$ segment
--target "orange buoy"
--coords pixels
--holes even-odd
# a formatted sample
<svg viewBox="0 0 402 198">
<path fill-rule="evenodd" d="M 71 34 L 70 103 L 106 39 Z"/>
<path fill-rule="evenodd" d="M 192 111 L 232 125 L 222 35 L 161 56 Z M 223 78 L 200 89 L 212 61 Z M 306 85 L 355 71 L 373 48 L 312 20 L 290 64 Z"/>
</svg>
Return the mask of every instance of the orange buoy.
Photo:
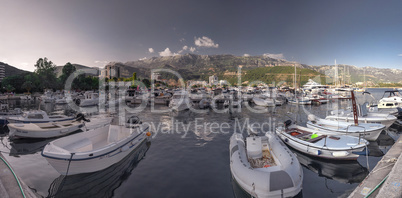
<svg viewBox="0 0 402 198">
<path fill-rule="evenodd" d="M 151 136 L 151 132 L 147 132 L 146 134 L 148 137 Z"/>
</svg>

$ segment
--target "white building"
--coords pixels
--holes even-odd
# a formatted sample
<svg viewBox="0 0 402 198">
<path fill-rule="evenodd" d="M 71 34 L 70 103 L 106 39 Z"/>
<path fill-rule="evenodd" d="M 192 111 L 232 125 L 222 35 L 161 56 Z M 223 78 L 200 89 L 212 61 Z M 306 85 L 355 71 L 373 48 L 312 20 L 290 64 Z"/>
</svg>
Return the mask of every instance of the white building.
<svg viewBox="0 0 402 198">
<path fill-rule="evenodd" d="M 0 83 L 5 77 L 5 66 L 2 64 L 0 64 Z"/>
<path fill-rule="evenodd" d="M 210 86 L 215 85 L 219 84 L 218 83 L 218 77 L 215 75 L 213 75 L 209 77 L 209 84 Z"/>
</svg>

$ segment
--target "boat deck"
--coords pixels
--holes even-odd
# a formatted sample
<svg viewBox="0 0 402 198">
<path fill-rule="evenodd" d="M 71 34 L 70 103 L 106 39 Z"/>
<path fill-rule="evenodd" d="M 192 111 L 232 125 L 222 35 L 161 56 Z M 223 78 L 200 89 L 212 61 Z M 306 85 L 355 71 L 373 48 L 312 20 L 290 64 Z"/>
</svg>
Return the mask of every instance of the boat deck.
<svg viewBox="0 0 402 198">
<path fill-rule="evenodd" d="M 262 158 L 256 159 L 249 159 L 250 165 L 254 168 L 267 168 L 272 166 L 276 166 L 275 160 L 274 159 L 269 149 L 263 149 L 262 154 Z"/>
</svg>

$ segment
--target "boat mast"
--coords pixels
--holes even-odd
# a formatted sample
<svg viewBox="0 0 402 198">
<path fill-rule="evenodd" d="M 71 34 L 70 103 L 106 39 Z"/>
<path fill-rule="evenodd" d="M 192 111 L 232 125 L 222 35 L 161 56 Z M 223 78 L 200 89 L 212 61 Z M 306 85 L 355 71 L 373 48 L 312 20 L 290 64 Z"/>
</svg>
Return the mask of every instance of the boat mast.
<svg viewBox="0 0 402 198">
<path fill-rule="evenodd" d="M 296 81 L 296 64 L 294 64 L 295 68 L 295 72 L 294 81 L 294 92 L 295 102 L 296 100 L 296 90 L 297 86 Z"/>
<path fill-rule="evenodd" d="M 335 86 L 335 89 L 337 87 L 338 75 L 338 70 L 336 62 L 336 58 L 335 60 L 335 84 L 334 82 Z"/>
<path fill-rule="evenodd" d="M 358 126 L 358 122 L 357 107 L 356 102 L 354 94 L 354 91 L 351 91 L 352 102 L 353 110 L 354 122 L 355 126 Z"/>
</svg>

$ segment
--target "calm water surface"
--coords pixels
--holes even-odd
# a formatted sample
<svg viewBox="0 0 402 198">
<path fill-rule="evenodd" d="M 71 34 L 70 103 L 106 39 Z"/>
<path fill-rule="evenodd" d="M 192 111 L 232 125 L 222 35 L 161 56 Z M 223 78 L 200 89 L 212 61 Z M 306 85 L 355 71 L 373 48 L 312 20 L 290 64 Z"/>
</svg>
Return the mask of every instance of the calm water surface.
<svg viewBox="0 0 402 198">
<path fill-rule="evenodd" d="M 324 118 L 330 108 L 342 108 L 348 106 L 350 102 L 345 101 L 326 105 L 314 106 L 305 106 L 305 110 L 292 105 L 285 105 L 281 107 L 266 109 L 266 113 L 254 113 L 243 107 L 240 113 L 216 113 L 211 110 L 205 113 L 195 113 L 188 111 L 179 113 L 152 113 L 149 107 L 138 115 L 144 122 L 153 123 L 158 130 L 150 144 L 144 144 L 121 162 L 105 170 L 94 173 L 69 176 L 65 178 L 55 171 L 41 155 L 41 150 L 50 140 L 27 140 L 9 141 L 7 134 L 7 129 L 3 128 L 1 150 L 20 178 L 40 196 L 45 197 L 244 197 L 244 193 L 232 179 L 229 164 L 229 138 L 235 130 L 239 132 L 239 123 L 244 124 L 247 120 L 251 123 L 271 122 L 276 125 L 286 120 L 291 119 L 304 126 L 307 119 L 306 110 L 320 117 Z M 348 195 L 365 177 L 369 172 L 367 164 L 371 170 L 393 144 L 394 140 L 384 132 L 376 142 L 370 142 L 368 164 L 365 156 L 360 156 L 356 162 L 334 162 L 316 159 L 302 154 L 295 151 L 304 170 L 303 197 L 336 197 Z M 221 132 L 212 130 L 203 123 L 227 123 L 228 128 Z M 21 103 L 17 102 L 10 105 L 27 109 L 38 109 L 38 103 Z M 66 106 L 41 105 L 41 109 L 48 111 L 63 110 Z M 372 89 L 373 95 L 377 99 L 382 96 L 384 89 Z M 168 109 L 168 107 L 160 106 L 156 109 Z M 271 126 L 266 125 L 263 130 L 269 130 Z"/>
</svg>

